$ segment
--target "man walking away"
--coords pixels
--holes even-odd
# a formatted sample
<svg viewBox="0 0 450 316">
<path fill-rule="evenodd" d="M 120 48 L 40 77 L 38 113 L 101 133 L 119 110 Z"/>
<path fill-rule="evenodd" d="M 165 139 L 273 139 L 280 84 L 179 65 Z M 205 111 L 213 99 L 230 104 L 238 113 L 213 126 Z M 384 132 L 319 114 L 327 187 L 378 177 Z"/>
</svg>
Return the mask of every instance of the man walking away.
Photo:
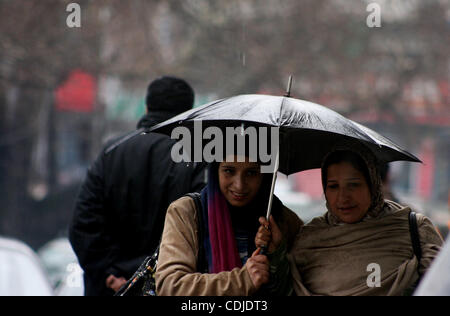
<svg viewBox="0 0 450 316">
<path fill-rule="evenodd" d="M 106 145 L 88 171 L 78 197 L 69 231 L 69 239 L 84 271 L 85 295 L 113 295 L 137 269 L 144 259 L 153 252 L 159 242 L 163 228 L 166 211 L 170 203 L 187 193 L 200 191 L 204 185 L 204 166 L 197 164 L 174 163 L 171 157 L 171 149 L 175 141 L 164 135 L 148 132 L 149 128 L 174 116 L 192 108 L 194 100 L 194 93 L 191 87 L 182 79 L 171 77 L 163 77 L 154 81 L 149 85 L 146 98 L 147 114 L 139 121 L 137 130 L 112 141 Z"/>
</svg>

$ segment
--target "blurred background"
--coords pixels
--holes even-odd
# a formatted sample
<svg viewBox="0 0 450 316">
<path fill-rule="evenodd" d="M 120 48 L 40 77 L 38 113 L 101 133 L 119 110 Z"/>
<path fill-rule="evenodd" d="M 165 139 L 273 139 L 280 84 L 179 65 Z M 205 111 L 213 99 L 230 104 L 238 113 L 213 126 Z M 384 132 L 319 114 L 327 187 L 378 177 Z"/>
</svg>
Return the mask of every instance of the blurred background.
<svg viewBox="0 0 450 316">
<path fill-rule="evenodd" d="M 144 101 L 147 84 L 158 76 L 169 74 L 185 78 L 196 91 L 196 105 L 238 94 L 257 93 L 283 95 L 289 75 L 293 76 L 292 96 L 324 105 L 387 136 L 420 158 L 425 163 L 415 164 L 398 162 L 390 164 L 387 186 L 398 200 L 429 216 L 445 238 L 450 224 L 450 45 L 450 2 L 446 0 L 226 0 L 185 0 L 181 1 L 145 0 L 73 0 L 0 0 L 0 169 L 0 236 L 21 240 L 40 256 L 54 288 L 65 282 L 62 271 L 72 275 L 76 269 L 70 264 L 76 261 L 67 242 L 67 229 L 75 199 L 88 167 L 107 139 L 133 129 L 145 110 Z M 280 178 L 276 194 L 305 220 L 324 213 L 325 209 L 319 171 L 314 170 Z M 68 27 L 67 22 L 70 13 L 66 9 L 72 1 L 80 5 L 80 27 Z M 372 3 L 380 7 L 380 27 L 369 27 Z M 59 262 L 59 268 L 51 267 Z"/>
</svg>

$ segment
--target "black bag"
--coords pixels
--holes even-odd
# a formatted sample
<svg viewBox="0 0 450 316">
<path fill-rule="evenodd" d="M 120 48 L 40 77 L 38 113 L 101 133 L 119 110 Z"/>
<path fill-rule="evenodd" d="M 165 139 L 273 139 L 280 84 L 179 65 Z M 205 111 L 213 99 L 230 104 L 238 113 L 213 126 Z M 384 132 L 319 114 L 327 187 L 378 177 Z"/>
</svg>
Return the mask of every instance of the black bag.
<svg viewBox="0 0 450 316">
<path fill-rule="evenodd" d="M 156 288 L 154 275 L 156 271 L 157 263 L 159 252 L 159 244 L 153 255 L 146 258 L 139 268 L 134 274 L 119 290 L 114 296 L 156 296 L 155 288 Z"/>
<path fill-rule="evenodd" d="M 138 269 L 133 275 L 119 290 L 114 296 L 156 296 L 155 272 L 156 273 L 159 252 L 159 244 L 152 255 L 146 258 Z M 203 215 L 200 197 L 200 193 L 190 193 L 185 195 L 192 198 L 196 204 L 198 222 L 199 240 L 203 241 Z M 203 243 L 199 241 L 198 267 L 198 271 L 204 272 L 206 265 L 206 261 L 204 251 Z"/>
</svg>

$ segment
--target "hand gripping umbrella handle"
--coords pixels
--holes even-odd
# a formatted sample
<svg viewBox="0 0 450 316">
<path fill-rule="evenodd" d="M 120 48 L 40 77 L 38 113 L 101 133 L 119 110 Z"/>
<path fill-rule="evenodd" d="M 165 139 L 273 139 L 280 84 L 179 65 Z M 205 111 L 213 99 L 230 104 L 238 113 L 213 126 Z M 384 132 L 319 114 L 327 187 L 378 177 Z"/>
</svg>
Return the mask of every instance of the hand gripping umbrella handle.
<svg viewBox="0 0 450 316">
<path fill-rule="evenodd" d="M 268 252 L 267 247 L 268 246 L 261 246 L 260 249 L 261 249 L 259 254 L 263 255 L 267 255 Z"/>
</svg>

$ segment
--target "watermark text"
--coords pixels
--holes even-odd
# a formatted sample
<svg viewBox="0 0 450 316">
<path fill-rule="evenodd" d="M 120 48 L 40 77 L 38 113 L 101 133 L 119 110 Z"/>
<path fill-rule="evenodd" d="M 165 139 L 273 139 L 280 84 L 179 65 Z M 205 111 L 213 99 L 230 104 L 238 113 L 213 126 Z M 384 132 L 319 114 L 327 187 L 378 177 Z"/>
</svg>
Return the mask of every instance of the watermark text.
<svg viewBox="0 0 450 316">
<path fill-rule="evenodd" d="M 70 28 L 80 28 L 81 26 L 81 8 L 79 4 L 77 3 L 69 3 L 66 8 L 66 12 L 70 12 L 70 13 L 67 17 L 66 21 L 66 25 Z"/>
</svg>

